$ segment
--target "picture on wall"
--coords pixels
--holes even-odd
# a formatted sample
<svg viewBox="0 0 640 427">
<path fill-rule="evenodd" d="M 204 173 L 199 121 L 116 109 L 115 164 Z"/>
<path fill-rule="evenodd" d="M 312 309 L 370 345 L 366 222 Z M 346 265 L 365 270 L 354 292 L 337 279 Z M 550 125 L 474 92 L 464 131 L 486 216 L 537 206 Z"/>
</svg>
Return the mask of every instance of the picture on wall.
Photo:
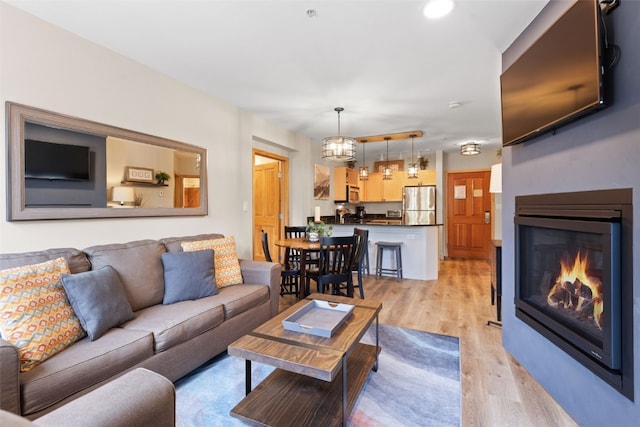
<svg viewBox="0 0 640 427">
<path fill-rule="evenodd" d="M 328 200 L 330 196 L 330 170 L 328 166 L 318 164 L 314 164 L 314 199 L 321 200 Z"/>
</svg>

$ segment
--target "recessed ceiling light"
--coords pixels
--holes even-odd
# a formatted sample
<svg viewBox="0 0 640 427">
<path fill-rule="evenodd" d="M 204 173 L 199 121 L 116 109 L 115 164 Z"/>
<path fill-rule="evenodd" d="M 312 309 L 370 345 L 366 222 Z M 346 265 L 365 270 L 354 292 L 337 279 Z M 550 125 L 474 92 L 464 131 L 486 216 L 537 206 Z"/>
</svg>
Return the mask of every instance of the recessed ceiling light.
<svg viewBox="0 0 640 427">
<path fill-rule="evenodd" d="M 424 15 L 428 18 L 433 19 L 441 18 L 451 12 L 454 6 L 453 0 L 429 0 L 425 6 L 423 10 Z"/>
<path fill-rule="evenodd" d="M 462 103 L 458 101 L 450 101 L 448 105 L 449 108 L 452 109 L 458 108 L 462 106 Z"/>
</svg>

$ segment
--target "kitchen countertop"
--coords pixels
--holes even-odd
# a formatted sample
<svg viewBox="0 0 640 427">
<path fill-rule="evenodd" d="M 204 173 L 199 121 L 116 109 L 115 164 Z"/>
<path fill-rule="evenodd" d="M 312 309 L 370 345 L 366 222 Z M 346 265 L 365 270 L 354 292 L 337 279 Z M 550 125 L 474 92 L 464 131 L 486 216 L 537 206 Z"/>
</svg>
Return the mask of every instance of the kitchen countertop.
<svg viewBox="0 0 640 427">
<path fill-rule="evenodd" d="M 386 217 L 385 215 L 376 215 L 374 214 L 364 219 L 349 218 L 345 218 L 344 223 L 340 223 L 339 220 L 332 216 L 322 216 L 320 219 L 326 224 L 330 224 L 335 226 L 342 225 L 350 226 L 356 225 L 379 226 L 396 226 L 411 227 L 438 226 L 443 224 L 403 224 L 401 219 L 399 218 Z M 308 217 L 306 221 L 313 221 L 314 217 Z"/>
</svg>

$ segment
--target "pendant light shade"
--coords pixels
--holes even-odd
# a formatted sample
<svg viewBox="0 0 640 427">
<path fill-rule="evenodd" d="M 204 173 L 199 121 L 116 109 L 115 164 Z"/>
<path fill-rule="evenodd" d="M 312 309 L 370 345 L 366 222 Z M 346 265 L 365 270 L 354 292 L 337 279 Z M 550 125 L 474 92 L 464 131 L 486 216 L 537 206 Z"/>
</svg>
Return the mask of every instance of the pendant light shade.
<svg viewBox="0 0 640 427">
<path fill-rule="evenodd" d="M 463 155 L 475 155 L 480 154 L 481 149 L 480 148 L 480 144 L 472 142 L 470 142 L 460 146 L 460 154 Z"/>
<path fill-rule="evenodd" d="M 337 107 L 334 109 L 338 115 L 338 135 L 323 138 L 322 143 L 322 158 L 335 161 L 351 161 L 356 160 L 356 139 L 349 137 L 340 135 L 340 113 L 345 109 L 341 107 Z"/>
<path fill-rule="evenodd" d="M 413 135 L 410 135 L 412 143 L 412 152 L 411 163 L 409 164 L 408 171 L 408 178 L 413 179 L 419 178 L 418 177 L 418 171 L 419 169 L 414 157 L 414 139 L 416 135 L 412 134 Z"/>
<path fill-rule="evenodd" d="M 366 141 L 362 142 L 363 152 L 363 157 L 362 162 L 363 166 L 359 168 L 359 179 L 362 180 L 368 180 L 369 174 L 369 169 L 366 165 L 365 150 L 366 145 Z"/>
<path fill-rule="evenodd" d="M 391 180 L 392 178 L 392 172 L 388 162 L 389 162 L 388 146 L 390 138 L 389 137 L 385 137 L 386 143 L 386 164 L 383 170 L 383 180 Z"/>
</svg>

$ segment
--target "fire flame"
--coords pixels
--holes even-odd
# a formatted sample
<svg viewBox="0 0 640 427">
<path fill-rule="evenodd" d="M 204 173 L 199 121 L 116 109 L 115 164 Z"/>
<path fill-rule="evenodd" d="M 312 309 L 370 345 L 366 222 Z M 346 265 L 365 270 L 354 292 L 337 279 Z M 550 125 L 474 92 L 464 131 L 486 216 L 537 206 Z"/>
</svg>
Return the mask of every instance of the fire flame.
<svg viewBox="0 0 640 427">
<path fill-rule="evenodd" d="M 547 297 L 547 302 L 551 307 L 568 309 L 576 313 L 582 317 L 590 318 L 599 329 L 602 329 L 603 304 L 602 289 L 602 284 L 600 280 L 587 274 L 588 258 L 586 254 L 584 256 L 579 252 L 572 263 L 560 259 L 561 271 Z"/>
</svg>

